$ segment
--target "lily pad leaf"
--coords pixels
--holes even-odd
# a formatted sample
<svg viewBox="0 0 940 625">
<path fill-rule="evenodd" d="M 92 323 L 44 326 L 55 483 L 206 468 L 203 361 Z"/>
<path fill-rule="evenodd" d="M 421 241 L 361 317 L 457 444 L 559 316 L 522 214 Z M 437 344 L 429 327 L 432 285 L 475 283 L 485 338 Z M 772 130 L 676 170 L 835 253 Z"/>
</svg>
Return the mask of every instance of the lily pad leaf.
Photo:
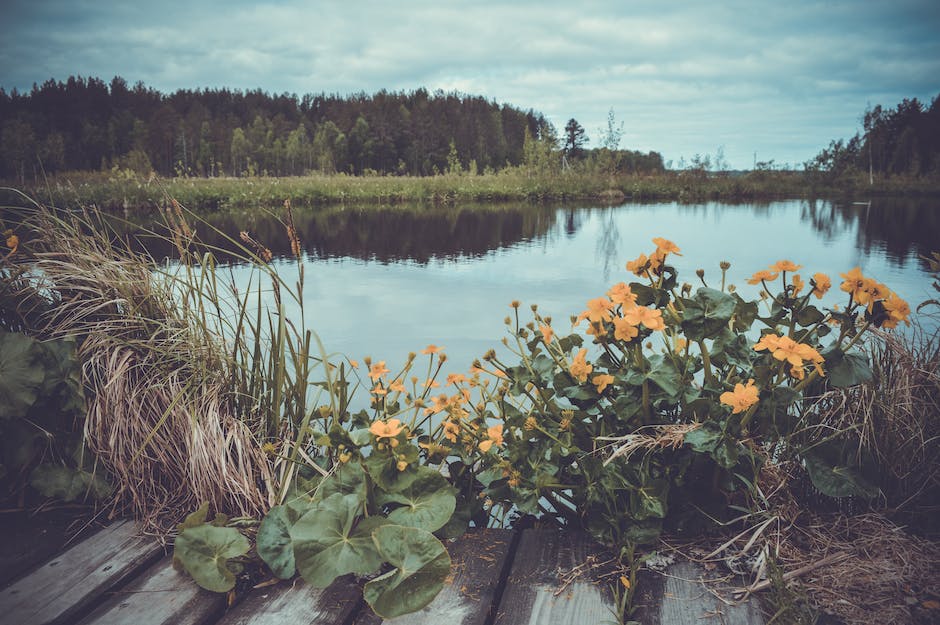
<svg viewBox="0 0 940 625">
<path fill-rule="evenodd" d="M 316 507 L 305 514 L 291 527 L 290 532 L 293 543 L 296 568 L 307 582 L 318 588 L 325 588 L 338 577 L 350 573 L 365 574 L 374 572 L 384 561 L 376 549 L 371 537 L 372 530 L 389 522 L 383 517 L 369 517 L 356 524 L 361 510 L 361 502 L 356 494 L 344 495 L 337 493 L 318 503 Z"/>
<path fill-rule="evenodd" d="M 455 510 L 456 502 L 456 489 L 449 485 L 442 475 L 429 467 L 420 467 L 417 472 L 417 477 L 409 486 L 395 493 L 381 493 L 378 499 L 379 505 L 402 504 L 388 514 L 389 521 L 399 525 L 424 529 L 431 532 L 435 531 L 446 525 Z"/>
<path fill-rule="evenodd" d="M 428 605 L 438 595 L 451 568 L 451 560 L 443 544 L 430 533 L 422 529 L 390 525 L 386 525 L 375 530 L 372 534 L 373 540 L 383 559 L 392 565 L 395 569 L 367 583 L 363 590 L 363 596 L 376 614 L 387 619 L 414 612 Z"/>
<path fill-rule="evenodd" d="M 290 510 L 285 506 L 273 506 L 259 525 L 256 540 L 256 548 L 258 554 L 276 576 L 281 579 L 290 579 L 295 573 L 296 569 L 294 555 L 293 542 L 289 532 L 291 527 Z"/>
<path fill-rule="evenodd" d="M 229 561 L 229 559 L 245 555 L 250 549 L 249 541 L 237 529 L 204 524 L 199 526 L 185 529 L 176 538 L 173 557 L 174 563 L 182 566 L 193 578 L 199 586 L 215 592 L 227 592 L 235 586 L 235 574 L 241 571 L 241 565 Z"/>
</svg>

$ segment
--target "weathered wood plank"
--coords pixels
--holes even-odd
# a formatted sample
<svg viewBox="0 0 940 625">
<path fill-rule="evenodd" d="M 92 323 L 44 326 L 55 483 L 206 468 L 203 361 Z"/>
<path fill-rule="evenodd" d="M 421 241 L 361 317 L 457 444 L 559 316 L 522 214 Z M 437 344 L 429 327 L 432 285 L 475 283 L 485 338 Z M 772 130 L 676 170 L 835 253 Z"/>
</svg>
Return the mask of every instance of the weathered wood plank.
<svg viewBox="0 0 940 625">
<path fill-rule="evenodd" d="M 82 625 L 125 625 L 131 623 L 135 625 L 201 625 L 213 622 L 225 611 L 225 595 L 208 591 L 199 587 L 190 577 L 175 570 L 172 565 L 172 557 L 168 556 L 146 570 L 128 585 L 111 594 L 108 600 L 82 621 Z"/>
<path fill-rule="evenodd" d="M 762 625 L 765 620 L 754 598 L 741 604 L 730 605 L 720 600 L 708 589 L 721 590 L 714 583 L 715 575 L 710 575 L 699 565 L 689 562 L 679 562 L 668 567 L 665 573 L 665 584 L 663 601 L 659 611 L 659 624 L 664 625 L 701 625 L 703 619 L 710 618 L 725 625 Z M 706 584 L 706 579 L 712 583 Z"/>
<path fill-rule="evenodd" d="M 585 534 L 576 532 L 564 533 L 552 530 L 525 530 L 522 534 L 503 595 L 497 610 L 495 625 L 590 625 L 610 620 L 612 616 L 613 601 L 606 586 L 580 577 L 570 578 L 570 574 L 581 568 L 591 559 L 602 559 L 610 558 Z"/>
<path fill-rule="evenodd" d="M 254 590 L 219 621 L 218 625 L 340 625 L 350 622 L 363 604 L 360 587 L 350 575 L 338 579 L 327 589 L 312 588 L 300 579 L 282 582 L 274 586 Z"/>
<path fill-rule="evenodd" d="M 700 565 L 692 562 L 679 562 L 669 565 L 663 573 L 645 570 L 641 572 L 634 604 L 638 609 L 632 618 L 646 625 L 700 625 L 710 618 L 723 625 L 763 625 L 765 619 L 754 597 L 736 606 L 731 599 L 730 588 L 745 584 L 746 580 L 736 579 L 729 583 L 719 572 L 710 572 Z M 726 600 L 718 599 L 717 592 Z"/>
<path fill-rule="evenodd" d="M 420 611 L 397 618 L 384 620 L 366 607 L 355 625 L 471 625 L 485 625 L 495 608 L 495 599 L 500 583 L 505 576 L 505 569 L 509 564 L 509 555 L 514 535 L 511 530 L 493 529 L 472 530 L 446 546 L 452 561 L 451 572 L 442 590 L 430 605 Z"/>
<path fill-rule="evenodd" d="M 71 548 L 0 592 L 0 622 L 21 625 L 34 625 L 73 622 L 102 598 L 104 592 L 122 583 L 160 557 L 164 552 L 156 540 L 137 535 L 136 525 L 129 521 L 118 521 Z"/>
<path fill-rule="evenodd" d="M 60 551 L 75 533 L 71 526 L 74 522 L 83 525 L 81 518 L 83 511 L 64 510 L 34 516 L 24 513 L 11 513 L 0 515 L 0 528 L 5 539 L 0 543 L 0 587 L 28 573 Z M 93 533 L 99 528 L 85 527 L 83 538 Z"/>
</svg>

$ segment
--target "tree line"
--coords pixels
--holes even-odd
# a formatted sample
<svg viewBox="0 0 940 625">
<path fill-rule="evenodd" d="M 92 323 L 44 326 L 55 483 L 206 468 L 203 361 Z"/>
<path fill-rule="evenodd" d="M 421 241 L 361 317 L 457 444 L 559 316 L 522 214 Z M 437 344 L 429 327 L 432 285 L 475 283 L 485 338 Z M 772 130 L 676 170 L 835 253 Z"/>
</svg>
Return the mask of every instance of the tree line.
<svg viewBox="0 0 940 625">
<path fill-rule="evenodd" d="M 139 82 L 132 86 L 118 76 L 107 83 L 98 78 L 69 77 L 65 82 L 49 80 L 26 93 L 0 91 L 0 146 L 0 176 L 22 180 L 60 171 L 122 168 L 145 174 L 203 176 L 300 175 L 312 172 L 427 176 L 447 172 L 483 173 L 523 165 L 539 169 L 561 170 L 592 155 L 590 151 L 566 152 L 554 127 L 542 114 L 470 95 L 427 91 L 361 93 L 345 96 L 333 94 L 269 94 L 261 90 L 182 89 L 166 95 Z M 663 170 L 659 154 L 615 150 L 605 158 L 630 171 Z"/>
<path fill-rule="evenodd" d="M 854 174 L 878 175 L 884 177 L 896 175 L 936 178 L 940 177 L 940 94 L 928 105 L 915 98 L 902 100 L 895 108 L 885 108 L 880 105 L 867 109 L 862 117 L 862 131 L 846 141 L 842 139 L 834 140 L 814 158 L 803 165 L 807 172 L 823 175 L 831 178 Z"/>
</svg>

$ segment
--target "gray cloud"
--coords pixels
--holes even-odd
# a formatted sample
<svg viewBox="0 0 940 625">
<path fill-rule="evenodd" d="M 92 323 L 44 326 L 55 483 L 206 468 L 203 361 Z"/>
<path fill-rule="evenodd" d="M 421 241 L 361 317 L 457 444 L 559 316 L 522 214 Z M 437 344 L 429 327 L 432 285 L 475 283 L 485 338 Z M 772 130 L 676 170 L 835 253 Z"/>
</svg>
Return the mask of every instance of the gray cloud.
<svg viewBox="0 0 940 625">
<path fill-rule="evenodd" d="M 931 98 L 940 92 L 940 17 L 933 1 L 785 2 L 589 2 L 584 4 L 533 2 L 303 2 L 161 2 L 17 1 L 7 7 L 0 39 L 0 87 L 24 90 L 49 78 L 62 80 L 73 74 L 142 81 L 161 90 L 220 86 L 293 93 L 427 89 L 459 90 L 542 112 L 560 129 L 569 117 L 577 118 L 595 141 L 611 107 L 625 124 L 624 147 L 660 150 L 667 159 L 714 152 L 721 144 L 733 166 L 748 166 L 756 151 L 759 158 L 797 164 L 812 156 L 831 139 L 854 134 L 867 104 L 893 105 L 905 97 Z"/>
</svg>

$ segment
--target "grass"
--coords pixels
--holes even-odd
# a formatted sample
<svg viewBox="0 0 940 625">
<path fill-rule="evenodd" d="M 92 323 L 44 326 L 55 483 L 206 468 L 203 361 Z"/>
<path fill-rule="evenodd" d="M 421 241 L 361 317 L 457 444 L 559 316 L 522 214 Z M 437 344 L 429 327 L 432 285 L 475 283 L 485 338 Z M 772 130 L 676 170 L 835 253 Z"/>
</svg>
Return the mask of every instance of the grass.
<svg viewBox="0 0 940 625">
<path fill-rule="evenodd" d="M 229 514 L 256 517 L 281 500 L 290 482 L 312 409 L 307 407 L 309 379 L 324 356 L 301 319 L 285 319 L 281 297 L 302 299 L 302 282 L 286 286 L 268 265 L 258 261 L 252 286 L 240 292 L 217 271 L 211 254 L 195 253 L 194 235 L 183 210 L 174 200 L 165 216 L 181 261 L 173 267 L 161 267 L 150 257 L 132 252 L 112 228 L 113 220 L 95 211 L 63 212 L 36 205 L 24 227 L 30 229 L 29 279 L 18 281 L 12 299 L 33 302 L 38 292 L 50 304 L 41 315 L 22 315 L 32 320 L 30 334 L 78 337 L 90 401 L 84 428 L 85 438 L 119 485 L 112 504 L 158 528 L 166 529 L 203 502 Z M 227 252 L 239 248 L 244 260 L 258 260 L 263 251 L 230 239 Z M 277 293 L 275 306 L 261 303 L 264 289 Z M 268 453 L 266 444 L 276 442 L 283 454 Z"/>
<path fill-rule="evenodd" d="M 604 203 L 616 203 L 626 199 L 641 200 L 700 201 L 709 199 L 738 200 L 807 197 L 827 197 L 858 193 L 865 196 L 939 194 L 940 186 L 928 181 L 896 178 L 880 181 L 873 188 L 860 178 L 813 182 L 801 172 L 789 171 L 756 172 L 738 176 L 706 175 L 702 172 L 668 172 L 656 175 L 609 175 L 567 172 L 548 174 L 533 173 L 521 168 L 513 168 L 478 176 L 449 174 L 430 177 L 319 175 L 283 178 L 265 177 L 243 178 L 183 178 L 163 179 L 139 176 L 127 170 L 104 172 L 72 172 L 37 181 L 23 189 L 31 196 L 44 199 L 51 205 L 78 207 L 94 205 L 104 209 L 152 210 L 163 205 L 167 194 L 195 211 L 250 206 L 276 207 L 289 197 L 295 206 L 318 206 L 330 204 L 384 204 L 415 203 L 446 204 L 517 201 L 534 202 L 587 200 Z"/>
</svg>

